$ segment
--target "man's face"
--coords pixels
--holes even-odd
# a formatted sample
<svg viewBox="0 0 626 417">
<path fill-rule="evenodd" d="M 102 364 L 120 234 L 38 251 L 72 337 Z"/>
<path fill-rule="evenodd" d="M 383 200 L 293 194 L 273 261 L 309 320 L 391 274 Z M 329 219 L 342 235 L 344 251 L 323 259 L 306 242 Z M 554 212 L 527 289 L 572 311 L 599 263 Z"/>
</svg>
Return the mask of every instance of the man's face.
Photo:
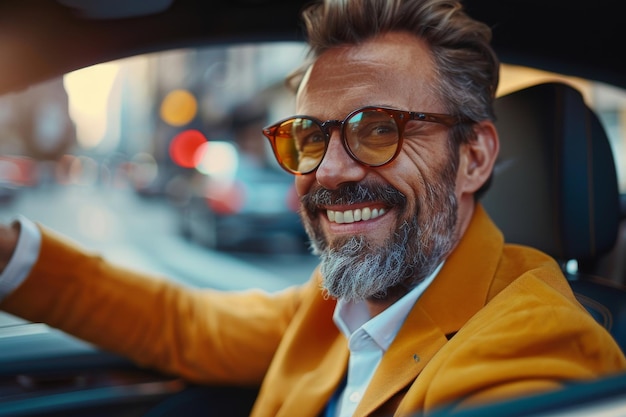
<svg viewBox="0 0 626 417">
<path fill-rule="evenodd" d="M 447 137 L 449 130 L 440 124 L 409 121 L 405 129 L 402 150 L 393 163 L 377 168 L 369 168 L 352 159 L 342 145 L 339 130 L 334 130 L 324 159 L 314 173 L 296 177 L 296 187 L 303 202 L 302 218 L 317 253 L 321 255 L 324 284 L 329 295 L 347 300 L 385 298 L 397 289 L 403 292 L 431 273 L 457 242 L 455 185 L 456 165 L 449 149 Z M 436 74 L 428 49 L 421 41 L 408 34 L 392 33 L 360 45 L 329 50 L 320 57 L 306 75 L 297 96 L 297 113 L 312 116 L 321 120 L 342 119 L 353 110 L 368 105 L 376 105 L 421 112 L 445 113 L 445 109 L 434 94 Z"/>
</svg>

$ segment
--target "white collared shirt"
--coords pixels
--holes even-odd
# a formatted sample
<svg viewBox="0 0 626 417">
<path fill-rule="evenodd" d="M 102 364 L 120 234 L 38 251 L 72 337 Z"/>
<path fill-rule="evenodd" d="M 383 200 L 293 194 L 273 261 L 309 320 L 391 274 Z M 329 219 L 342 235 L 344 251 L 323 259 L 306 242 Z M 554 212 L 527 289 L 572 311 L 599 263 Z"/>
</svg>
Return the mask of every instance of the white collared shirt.
<svg viewBox="0 0 626 417">
<path fill-rule="evenodd" d="M 332 403 L 326 413 L 326 417 L 348 417 L 353 415 L 355 410 L 363 396 L 383 356 L 395 338 L 409 313 L 418 299 L 434 279 L 444 263 L 437 267 L 435 271 L 412 290 L 375 317 L 371 318 L 365 301 L 355 302 L 346 302 L 339 300 L 335 309 L 333 319 L 340 331 L 347 337 L 350 353 L 346 385 L 339 395 L 334 411 Z"/>
</svg>

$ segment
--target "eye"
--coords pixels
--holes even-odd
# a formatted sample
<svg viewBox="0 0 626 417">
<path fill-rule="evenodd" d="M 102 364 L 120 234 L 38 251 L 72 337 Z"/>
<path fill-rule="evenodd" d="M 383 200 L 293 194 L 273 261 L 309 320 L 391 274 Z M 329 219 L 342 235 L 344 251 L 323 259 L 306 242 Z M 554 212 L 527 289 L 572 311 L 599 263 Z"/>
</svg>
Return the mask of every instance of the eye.
<svg viewBox="0 0 626 417">
<path fill-rule="evenodd" d="M 393 120 L 386 119 L 382 120 L 375 120 L 367 121 L 363 120 L 359 123 L 352 124 L 350 127 L 350 132 L 348 136 L 349 141 L 355 146 L 366 147 L 371 149 L 378 148 L 382 148 L 396 145 L 398 138 L 398 131 L 397 126 Z"/>
<path fill-rule="evenodd" d="M 315 131 L 310 134 L 306 136 L 304 145 L 312 145 L 322 143 L 326 142 L 325 141 L 325 136 L 322 132 L 318 131 Z"/>
<path fill-rule="evenodd" d="M 311 128 L 299 131 L 296 138 L 297 146 L 300 153 L 304 154 L 317 152 L 321 148 L 323 149 L 325 146 L 325 134 L 316 126 L 311 127 Z"/>
<path fill-rule="evenodd" d="M 370 123 L 364 126 L 364 129 L 361 130 L 361 135 L 368 136 L 385 136 L 391 134 L 396 134 L 397 130 L 395 123 L 392 121 L 387 120 L 385 121 L 378 121 Z"/>
<path fill-rule="evenodd" d="M 348 122 L 348 128 L 352 133 L 361 136 L 359 137 L 382 136 L 397 133 L 397 126 L 393 118 L 387 113 L 380 111 L 365 111 L 355 114 Z"/>
</svg>

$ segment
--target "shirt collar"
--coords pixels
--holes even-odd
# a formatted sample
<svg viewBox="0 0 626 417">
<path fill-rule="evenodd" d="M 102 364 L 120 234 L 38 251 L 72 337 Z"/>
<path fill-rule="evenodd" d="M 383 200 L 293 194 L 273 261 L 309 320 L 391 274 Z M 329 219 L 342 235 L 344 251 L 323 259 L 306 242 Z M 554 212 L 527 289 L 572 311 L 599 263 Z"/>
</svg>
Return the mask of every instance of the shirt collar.
<svg viewBox="0 0 626 417">
<path fill-rule="evenodd" d="M 413 306 L 426 289 L 431 284 L 443 265 L 442 262 L 428 277 L 401 298 L 375 317 L 371 318 L 365 301 L 345 301 L 339 298 L 334 312 L 333 319 L 336 325 L 343 334 L 348 338 L 358 330 L 362 328 L 379 346 L 384 351 L 386 351 L 394 339 Z"/>
</svg>

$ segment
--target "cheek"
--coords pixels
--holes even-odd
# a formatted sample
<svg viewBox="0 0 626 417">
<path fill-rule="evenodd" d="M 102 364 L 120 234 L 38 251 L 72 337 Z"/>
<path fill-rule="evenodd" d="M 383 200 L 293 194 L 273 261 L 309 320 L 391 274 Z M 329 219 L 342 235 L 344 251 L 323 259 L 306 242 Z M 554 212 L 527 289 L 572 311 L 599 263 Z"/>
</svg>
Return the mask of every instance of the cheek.
<svg viewBox="0 0 626 417">
<path fill-rule="evenodd" d="M 314 183 L 315 179 L 315 174 L 309 174 L 307 175 L 301 175 L 295 177 L 295 183 L 296 191 L 299 197 L 300 197 L 308 193 Z"/>
<path fill-rule="evenodd" d="M 421 154 L 411 153 L 410 156 L 407 154 L 397 160 L 398 164 L 394 165 L 394 169 L 384 175 L 384 180 L 390 184 L 406 196 L 407 202 L 401 213 L 401 217 L 406 218 L 413 216 L 417 211 L 421 212 L 430 213 L 433 209 L 432 204 L 435 194 L 442 192 L 439 187 L 443 187 L 442 166 L 445 162 L 440 155 L 430 155 L 430 159 L 426 160 Z"/>
<path fill-rule="evenodd" d="M 418 157 L 405 153 L 399 155 L 395 161 L 390 165 L 379 170 L 379 174 L 383 181 L 389 184 L 402 193 L 407 199 L 407 206 L 414 206 L 416 201 L 423 192 L 424 188 L 424 178 L 426 167 L 425 162 Z"/>
</svg>

